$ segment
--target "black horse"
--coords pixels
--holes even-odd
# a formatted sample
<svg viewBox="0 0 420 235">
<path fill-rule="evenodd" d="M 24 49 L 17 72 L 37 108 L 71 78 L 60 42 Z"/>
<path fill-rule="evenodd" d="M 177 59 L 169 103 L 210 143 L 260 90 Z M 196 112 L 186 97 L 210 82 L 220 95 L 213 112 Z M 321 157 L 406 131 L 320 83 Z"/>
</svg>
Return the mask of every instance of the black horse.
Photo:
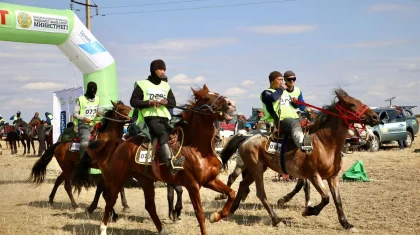
<svg viewBox="0 0 420 235">
<path fill-rule="evenodd" d="M 34 128 L 30 125 L 29 125 L 24 121 L 21 119 L 19 119 L 14 122 L 16 128 L 21 128 L 23 132 L 20 136 L 21 137 L 21 141 L 23 145 L 24 149 L 24 153 L 22 154 L 26 154 L 26 153 L 30 154 L 31 145 L 32 143 L 33 152 L 35 156 L 36 154 L 34 142 L 35 136 L 35 128 Z M 28 146 L 28 151 L 26 151 L 26 146 Z M 26 140 L 26 144 L 25 142 Z"/>
</svg>

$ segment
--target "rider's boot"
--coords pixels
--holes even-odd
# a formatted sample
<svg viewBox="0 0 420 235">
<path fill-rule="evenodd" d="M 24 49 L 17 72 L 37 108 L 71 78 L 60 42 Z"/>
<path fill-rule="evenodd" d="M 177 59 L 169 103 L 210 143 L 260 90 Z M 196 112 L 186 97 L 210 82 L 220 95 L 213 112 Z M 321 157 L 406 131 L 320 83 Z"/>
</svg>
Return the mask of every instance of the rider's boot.
<svg viewBox="0 0 420 235">
<path fill-rule="evenodd" d="M 167 166 L 170 168 L 171 172 L 172 175 L 176 175 L 178 171 L 185 169 L 183 167 L 183 166 L 185 158 L 184 156 L 179 156 L 179 157 L 175 159 L 170 159 L 172 158 L 172 154 L 171 152 L 168 144 L 164 144 L 160 146 L 160 155 L 161 159 L 165 164 Z"/>
</svg>

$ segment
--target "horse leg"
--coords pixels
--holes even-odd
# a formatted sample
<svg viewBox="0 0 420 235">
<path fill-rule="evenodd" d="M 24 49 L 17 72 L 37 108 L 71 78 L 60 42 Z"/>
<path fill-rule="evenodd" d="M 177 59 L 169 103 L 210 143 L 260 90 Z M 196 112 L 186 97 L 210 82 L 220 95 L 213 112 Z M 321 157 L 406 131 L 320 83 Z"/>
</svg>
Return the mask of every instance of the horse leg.
<svg viewBox="0 0 420 235">
<path fill-rule="evenodd" d="M 341 198 L 339 190 L 339 177 L 335 176 L 327 180 L 336 207 L 339 220 L 340 223 L 344 229 L 349 230 L 353 232 L 357 232 L 357 230 L 353 225 L 348 222 L 345 215 L 343 210 Z"/>
<path fill-rule="evenodd" d="M 35 156 L 36 154 L 36 152 L 34 142 L 33 140 L 29 141 L 31 142 L 34 153 Z M 44 152 L 45 150 L 45 142 L 44 144 Z"/>
<path fill-rule="evenodd" d="M 10 146 L 11 154 L 12 155 L 16 154 L 15 153 L 13 145 L 13 141 L 8 141 Z"/>
<path fill-rule="evenodd" d="M 65 184 L 64 186 L 67 193 L 71 201 L 72 206 L 76 211 L 76 209 L 80 207 L 79 206 L 75 201 L 73 195 L 71 191 L 71 176 L 67 176 L 66 178 L 65 176 Z"/>
<path fill-rule="evenodd" d="M 230 214 L 234 214 L 237 209 L 238 209 L 242 198 L 249 193 L 250 190 L 249 187 L 254 181 L 253 175 L 251 174 L 247 174 L 245 178 L 240 182 L 238 191 L 236 197 L 230 210 Z"/>
<path fill-rule="evenodd" d="M 50 194 L 49 199 L 49 203 L 52 207 L 53 203 L 53 202 L 56 192 L 58 188 L 64 180 L 64 173 L 61 173 L 56 179 L 52 192 Z"/>
<path fill-rule="evenodd" d="M 243 169 L 237 165 L 236 166 L 233 172 L 228 176 L 228 180 L 227 185 L 229 188 L 234 183 L 237 177 L 241 174 Z M 223 200 L 228 198 L 229 197 L 225 194 L 219 194 L 216 198 L 215 196 L 215 200 Z"/>
<path fill-rule="evenodd" d="M 155 198 L 155 194 L 154 181 L 149 179 L 145 177 L 136 177 L 136 178 L 140 184 L 142 189 L 143 189 L 145 202 L 145 209 L 147 210 L 155 225 L 157 230 L 158 230 L 159 234 L 164 235 L 168 235 L 169 233 L 164 229 L 156 211 Z"/>
<path fill-rule="evenodd" d="M 174 186 L 175 191 L 177 194 L 177 201 L 175 206 L 175 210 L 173 215 L 175 220 L 180 220 L 180 218 L 181 212 L 183 208 L 182 201 L 182 197 L 183 191 L 182 186 L 178 185 Z M 176 218 L 175 216 L 176 214 Z"/>
<path fill-rule="evenodd" d="M 174 221 L 175 221 L 175 219 L 172 215 L 172 214 L 174 211 L 174 207 L 173 203 L 174 199 L 174 189 L 172 185 L 167 184 L 167 192 L 168 208 L 169 212 L 168 214 L 170 219 Z"/>
<path fill-rule="evenodd" d="M 106 202 L 105 210 L 102 222 L 100 227 L 101 235 L 107 235 L 107 233 L 106 232 L 110 214 L 113 209 L 114 206 L 118 197 L 119 188 L 120 190 L 122 187 L 122 182 L 118 182 L 117 180 L 117 187 L 113 186 L 110 188 L 109 192 L 105 198 Z"/>
<path fill-rule="evenodd" d="M 199 190 L 199 186 L 197 182 L 194 182 L 193 184 L 187 187 L 188 192 L 195 211 L 196 217 L 199 223 L 200 228 L 201 232 L 201 235 L 206 235 L 208 234 L 206 230 L 205 221 L 205 216 L 203 211 L 201 199 Z"/>
<path fill-rule="evenodd" d="M 310 181 L 306 179 L 304 179 L 304 184 L 303 188 L 304 186 L 305 200 L 305 206 L 308 207 L 311 205 L 310 196 Z"/>
<path fill-rule="evenodd" d="M 260 200 L 269 214 L 272 221 L 272 226 L 276 226 L 281 220 L 280 219 L 274 211 L 269 202 L 267 198 L 264 186 L 264 179 L 263 175 L 267 167 L 268 166 L 262 165 L 264 164 L 260 162 L 258 163 L 257 163 L 256 167 L 250 168 L 249 169 L 255 180 L 256 188 L 256 194 L 257 196 Z"/>
<path fill-rule="evenodd" d="M 130 207 L 129 207 L 126 199 L 124 187 L 122 187 L 120 193 L 121 197 L 121 201 L 123 208 L 123 212 L 126 213 L 130 213 L 131 211 Z"/>
<path fill-rule="evenodd" d="M 214 212 L 210 217 L 210 222 L 213 223 L 227 217 L 229 214 L 230 209 L 235 199 L 235 191 L 223 183 L 220 179 L 216 177 L 215 179 L 211 181 L 204 185 L 204 186 L 217 192 L 224 193 L 222 194 L 228 195 L 228 199 L 225 204 L 221 211 L 217 212 Z"/>
<path fill-rule="evenodd" d="M 304 179 L 299 179 L 295 187 L 292 191 L 282 198 L 277 201 L 277 206 L 282 206 L 288 202 L 303 188 L 304 184 L 305 184 Z M 306 195 L 306 189 L 305 191 L 305 197 Z"/>
<path fill-rule="evenodd" d="M 325 188 L 325 186 L 319 174 L 318 174 L 314 176 L 316 177 L 310 179 L 311 182 L 320 194 L 321 196 L 321 202 L 317 205 L 313 207 L 310 206 L 305 208 L 304 212 L 301 214 L 304 216 L 319 215 L 319 214 L 324 207 L 329 203 L 329 196 Z"/>
<path fill-rule="evenodd" d="M 101 179 L 99 183 L 97 185 L 95 195 L 93 200 L 89 207 L 88 206 L 85 210 L 86 215 L 88 216 L 94 212 L 96 210 L 101 193 L 104 191 L 103 179 Z M 104 197 L 105 199 L 105 196 Z"/>
<path fill-rule="evenodd" d="M 23 155 L 27 154 L 26 153 L 26 145 L 23 139 L 21 141 L 24 148 L 24 152 Z"/>
</svg>

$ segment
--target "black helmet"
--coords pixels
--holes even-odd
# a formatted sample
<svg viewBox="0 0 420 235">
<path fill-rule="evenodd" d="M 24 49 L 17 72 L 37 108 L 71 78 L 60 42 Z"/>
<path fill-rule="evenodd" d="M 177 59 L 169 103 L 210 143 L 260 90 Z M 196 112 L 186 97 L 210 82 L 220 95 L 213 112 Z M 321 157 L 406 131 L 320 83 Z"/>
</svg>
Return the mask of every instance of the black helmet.
<svg viewBox="0 0 420 235">
<path fill-rule="evenodd" d="M 20 115 L 21 113 L 22 112 L 18 111 L 17 114 Z"/>
</svg>

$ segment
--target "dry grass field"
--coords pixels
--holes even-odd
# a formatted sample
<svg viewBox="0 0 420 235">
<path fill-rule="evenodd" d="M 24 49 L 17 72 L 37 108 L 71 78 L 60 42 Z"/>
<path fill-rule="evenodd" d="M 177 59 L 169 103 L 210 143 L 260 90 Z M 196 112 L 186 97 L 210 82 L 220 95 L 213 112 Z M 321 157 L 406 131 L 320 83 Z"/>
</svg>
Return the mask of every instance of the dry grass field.
<svg viewBox="0 0 420 235">
<path fill-rule="evenodd" d="M 356 226 L 360 234 L 420 234 L 420 153 L 415 153 L 414 149 L 420 149 L 420 140 L 415 139 L 413 147 L 400 152 L 395 148 L 389 148 L 376 153 L 356 152 L 343 158 L 343 166 L 342 173 L 358 160 L 363 160 L 370 182 L 341 183 L 341 191 L 345 213 L 350 223 Z M 49 207 L 47 203 L 55 178 L 61 171 L 54 158 L 48 167 L 47 180 L 42 186 L 36 188 L 25 182 L 37 157 L 19 155 L 15 156 L 9 155 L 10 150 L 6 150 L 3 142 L 3 154 L 0 158 L 0 234 L 98 234 L 104 206 L 104 202 L 101 198 L 97 211 L 89 218 L 81 211 L 72 211 L 69 199 L 62 186 L 58 189 L 54 206 Z M 233 217 L 214 224 L 207 223 L 209 234 L 336 234 L 348 234 L 341 227 L 338 221 L 334 204 L 332 199 L 318 217 L 301 217 L 304 205 L 304 197 L 303 192 L 299 194 L 283 208 L 274 208 L 278 215 L 286 221 L 277 227 L 266 226 L 261 221 L 269 216 L 255 194 L 255 186 L 251 186 L 252 192 Z M 155 227 L 144 208 L 143 192 L 139 189 L 126 189 L 127 199 L 132 211 L 127 214 L 122 213 L 120 200 L 115 207 L 121 218 L 117 223 L 110 223 L 108 234 L 157 234 Z M 180 221 L 174 223 L 168 219 L 167 213 L 166 188 L 156 188 L 156 201 L 158 213 L 168 231 L 172 234 L 199 234 L 198 225 L 186 189 L 183 196 L 184 208 Z M 274 182 L 275 173 L 268 170 L 265 175 L 266 189 L 270 202 L 274 205 L 279 198 L 291 191 L 295 183 Z M 207 189 L 201 189 L 201 195 L 206 216 L 222 207 L 222 203 L 212 200 L 217 194 Z M 94 189 L 82 193 L 76 200 L 83 209 L 93 200 Z M 312 202 L 317 204 L 320 200 L 320 196 L 312 186 L 311 190 Z M 221 174 L 222 180 L 227 181 L 227 174 Z M 237 190 L 239 179 L 232 187 Z"/>
</svg>

